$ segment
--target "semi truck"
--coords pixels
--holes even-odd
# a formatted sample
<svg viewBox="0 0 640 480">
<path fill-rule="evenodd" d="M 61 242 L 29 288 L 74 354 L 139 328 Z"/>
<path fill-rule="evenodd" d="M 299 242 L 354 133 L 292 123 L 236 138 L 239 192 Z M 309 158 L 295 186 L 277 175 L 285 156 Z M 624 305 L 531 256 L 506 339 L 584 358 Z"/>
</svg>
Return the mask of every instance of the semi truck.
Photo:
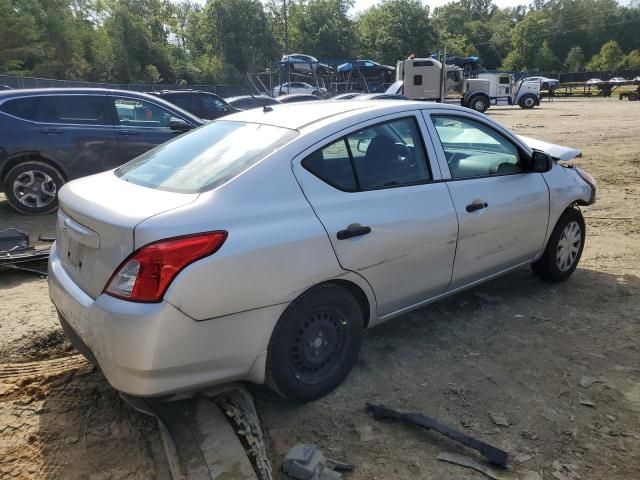
<svg viewBox="0 0 640 480">
<path fill-rule="evenodd" d="M 512 74 L 484 73 L 478 74 L 478 78 L 464 78 L 463 69 L 453 65 L 444 65 L 438 60 L 431 58 L 411 58 L 397 62 L 396 75 L 396 82 L 389 87 L 387 93 L 400 93 L 411 99 L 456 103 L 483 113 L 492 105 L 518 105 L 524 108 L 532 108 L 539 103 L 540 84 L 536 82 L 515 82 Z"/>
</svg>

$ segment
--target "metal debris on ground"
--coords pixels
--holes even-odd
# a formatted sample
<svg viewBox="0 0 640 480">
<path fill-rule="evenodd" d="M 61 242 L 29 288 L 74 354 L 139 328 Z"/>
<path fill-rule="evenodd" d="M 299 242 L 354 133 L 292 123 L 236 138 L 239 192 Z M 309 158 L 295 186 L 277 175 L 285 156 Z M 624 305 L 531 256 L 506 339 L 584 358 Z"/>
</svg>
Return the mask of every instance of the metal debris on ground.
<svg viewBox="0 0 640 480">
<path fill-rule="evenodd" d="M 194 398 L 185 398 L 177 395 L 164 401 L 158 399 L 134 397 L 121 393 L 122 398 L 135 409 L 156 418 L 164 446 L 166 458 L 174 480 L 213 480 L 231 477 L 235 480 L 272 480 L 271 469 L 265 450 L 257 414 L 250 396 L 243 387 L 236 385 L 229 385 Z"/>
<path fill-rule="evenodd" d="M 454 464 L 475 470 L 482 473 L 488 477 L 495 480 L 501 480 L 502 478 L 499 472 L 494 471 L 488 466 L 481 463 L 470 457 L 458 454 L 447 452 L 441 452 L 437 458 L 439 460 Z"/>
<path fill-rule="evenodd" d="M 372 413 L 376 420 L 386 419 L 399 420 L 415 424 L 429 430 L 434 430 L 451 439 L 479 452 L 492 463 L 505 467 L 508 460 L 508 453 L 505 451 L 469 436 L 453 429 L 428 416 L 417 413 L 403 413 L 381 405 L 373 405 L 367 402 L 366 407 L 368 412 Z"/>
<path fill-rule="evenodd" d="M 297 444 L 288 451 L 282 463 L 282 470 L 290 476 L 299 480 L 338 480 L 342 478 L 341 472 L 352 471 L 354 466 L 348 464 L 339 462 L 326 458 L 317 446 L 312 444 Z"/>
<path fill-rule="evenodd" d="M 29 236 L 28 234 L 13 228 L 0 231 L 0 270 L 18 270 L 46 276 L 46 270 L 40 270 L 26 266 L 32 262 L 49 259 L 49 248 L 41 248 L 37 249 L 30 245 Z"/>
</svg>

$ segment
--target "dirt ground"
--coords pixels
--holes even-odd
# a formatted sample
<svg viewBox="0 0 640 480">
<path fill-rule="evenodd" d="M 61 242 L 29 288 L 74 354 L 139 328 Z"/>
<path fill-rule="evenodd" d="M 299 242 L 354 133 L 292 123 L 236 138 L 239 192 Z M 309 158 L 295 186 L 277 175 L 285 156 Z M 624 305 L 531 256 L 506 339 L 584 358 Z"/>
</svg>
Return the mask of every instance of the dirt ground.
<svg viewBox="0 0 640 480">
<path fill-rule="evenodd" d="M 264 387 L 252 387 L 266 434 L 271 459 L 275 470 L 289 447 L 298 442 L 317 443 L 329 457 L 355 464 L 356 469 L 346 479 L 483 479 L 482 474 L 436 460 L 441 451 L 473 454 L 438 435 L 401 424 L 374 421 L 364 410 L 365 401 L 426 413 L 464 432 L 511 452 L 510 479 L 640 479 L 640 135 L 640 103 L 603 99 L 556 100 L 529 111 L 504 107 L 490 109 L 490 115 L 521 134 L 580 148 L 585 155 L 575 162 L 592 172 L 599 182 L 598 204 L 585 209 L 588 238 L 580 266 L 566 284 L 548 284 L 539 280 L 526 268 L 368 331 L 359 363 L 345 383 L 331 395 L 308 405 L 296 405 L 278 398 Z M 126 407 L 101 374 L 79 357 L 61 335 L 46 289 L 46 281 L 32 275 L 4 272 L 0 279 L 0 478 L 45 478 L 138 479 L 166 478 L 154 423 Z M 54 216 L 31 218 L 16 215 L 0 196 L 0 228 L 12 226 L 30 230 L 34 236 L 53 233 Z"/>
</svg>

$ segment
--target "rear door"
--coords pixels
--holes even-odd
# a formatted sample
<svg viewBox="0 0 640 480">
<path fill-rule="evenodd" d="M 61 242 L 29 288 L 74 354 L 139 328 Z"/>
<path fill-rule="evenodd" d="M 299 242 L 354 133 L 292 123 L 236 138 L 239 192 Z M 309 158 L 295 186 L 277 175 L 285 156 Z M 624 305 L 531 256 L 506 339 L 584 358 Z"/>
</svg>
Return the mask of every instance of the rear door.
<svg viewBox="0 0 640 480">
<path fill-rule="evenodd" d="M 444 111 L 437 113 L 425 114 L 439 155 L 441 168 L 448 179 L 447 184 L 453 200 L 459 223 L 458 243 L 452 279 L 451 288 L 457 288 L 532 260 L 536 257 L 543 247 L 549 219 L 549 191 L 542 174 L 528 171 L 526 151 L 513 139 L 490 123 L 477 116 L 459 112 Z"/>
<path fill-rule="evenodd" d="M 441 182 L 438 168 L 432 168 L 429 159 L 436 157 L 432 147 L 424 144 L 422 135 L 423 119 L 407 113 L 387 116 L 355 126 L 331 137 L 300 155 L 293 163 L 294 172 L 306 196 L 326 230 L 340 263 L 344 269 L 356 272 L 367 280 L 375 292 L 379 316 L 389 315 L 443 292 L 450 282 L 458 229 L 455 211 L 446 185 Z"/>
<path fill-rule="evenodd" d="M 170 121 L 175 120 L 186 121 L 169 110 L 155 103 L 134 97 L 109 95 L 108 99 L 111 110 L 115 120 L 115 131 L 118 145 L 117 158 L 117 163 L 122 164 L 161 144 L 178 136 L 182 132 L 170 129 Z"/>
<path fill-rule="evenodd" d="M 39 96 L 36 101 L 34 115 L 37 123 L 31 123 L 28 127 L 37 138 L 32 148 L 37 148 L 45 155 L 53 159 L 63 168 L 68 180 L 96 173 L 114 168 L 114 156 L 118 150 L 113 126 L 109 118 L 105 94 L 57 94 Z"/>
</svg>

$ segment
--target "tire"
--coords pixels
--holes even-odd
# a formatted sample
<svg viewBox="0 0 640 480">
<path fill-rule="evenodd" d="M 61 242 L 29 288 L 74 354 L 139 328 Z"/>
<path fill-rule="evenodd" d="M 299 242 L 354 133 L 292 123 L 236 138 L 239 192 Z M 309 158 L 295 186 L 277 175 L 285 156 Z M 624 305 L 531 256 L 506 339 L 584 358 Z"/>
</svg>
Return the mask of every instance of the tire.
<svg viewBox="0 0 640 480">
<path fill-rule="evenodd" d="M 61 173 L 55 168 L 44 162 L 36 160 L 29 160 L 16 165 L 9 170 L 4 179 L 4 192 L 7 199 L 13 208 L 24 214 L 36 215 L 50 213 L 58 207 L 58 192 L 65 182 Z"/>
<path fill-rule="evenodd" d="M 361 309 L 357 301 L 349 291 L 338 285 L 327 283 L 313 288 L 304 293 L 288 306 L 276 325 L 272 334 L 268 348 L 266 371 L 266 384 L 285 398 L 304 402 L 317 399 L 329 393 L 342 383 L 356 363 L 361 346 L 364 320 Z"/>
<path fill-rule="evenodd" d="M 531 95 L 524 95 L 519 101 L 519 106 L 524 109 L 530 109 L 534 108 L 537 102 L 535 96 Z"/>
<path fill-rule="evenodd" d="M 489 100 L 481 95 L 479 96 L 472 97 L 468 103 L 468 107 L 483 114 L 489 107 Z"/>
<path fill-rule="evenodd" d="M 586 237 L 586 232 L 584 219 L 580 211 L 575 208 L 569 208 L 560 217 L 551 235 L 542 257 L 531 265 L 532 269 L 537 275 L 546 280 L 556 282 L 563 282 L 573 273 L 579 262 L 583 250 Z"/>
</svg>

